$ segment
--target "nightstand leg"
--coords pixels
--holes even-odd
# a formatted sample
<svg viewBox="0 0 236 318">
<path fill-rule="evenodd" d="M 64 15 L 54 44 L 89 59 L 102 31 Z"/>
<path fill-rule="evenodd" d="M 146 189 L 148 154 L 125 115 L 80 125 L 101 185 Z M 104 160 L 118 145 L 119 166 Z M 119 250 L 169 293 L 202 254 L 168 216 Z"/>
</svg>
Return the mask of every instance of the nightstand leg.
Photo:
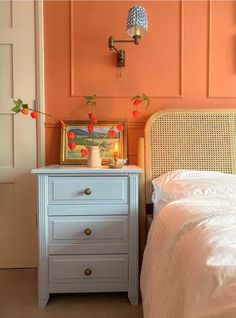
<svg viewBox="0 0 236 318">
<path fill-rule="evenodd" d="M 47 215 L 48 193 L 48 176 L 40 175 L 38 178 L 38 189 L 39 193 L 38 212 L 38 306 L 41 308 L 45 308 L 49 298 L 48 281 L 49 281 L 48 272 L 48 220 Z"/>
<path fill-rule="evenodd" d="M 38 299 L 38 307 L 42 309 L 45 308 L 49 299 L 49 296 L 48 298 L 42 299 Z"/>
<path fill-rule="evenodd" d="M 139 182 L 138 175 L 130 175 L 130 209 L 129 214 L 130 212 L 129 221 L 129 278 L 128 297 L 132 305 L 137 305 L 139 302 L 139 257 L 138 234 L 138 186 Z"/>
<path fill-rule="evenodd" d="M 138 296 L 136 297 L 132 297 L 128 295 L 129 300 L 132 305 L 138 305 L 139 303 L 139 297 Z"/>
</svg>

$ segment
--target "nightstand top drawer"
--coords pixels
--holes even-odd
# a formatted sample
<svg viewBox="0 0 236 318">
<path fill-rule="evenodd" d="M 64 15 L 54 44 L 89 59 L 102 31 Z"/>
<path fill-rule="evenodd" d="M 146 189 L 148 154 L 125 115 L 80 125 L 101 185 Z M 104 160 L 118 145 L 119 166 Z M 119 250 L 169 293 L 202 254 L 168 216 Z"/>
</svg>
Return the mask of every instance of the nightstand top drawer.
<svg viewBox="0 0 236 318">
<path fill-rule="evenodd" d="M 79 177 L 73 176 L 68 177 L 64 176 L 62 177 L 49 177 L 49 204 L 109 204 L 114 203 L 119 204 L 127 203 L 128 192 L 128 178 L 124 176 L 106 177 L 101 177 L 97 176 L 91 177 Z"/>
</svg>

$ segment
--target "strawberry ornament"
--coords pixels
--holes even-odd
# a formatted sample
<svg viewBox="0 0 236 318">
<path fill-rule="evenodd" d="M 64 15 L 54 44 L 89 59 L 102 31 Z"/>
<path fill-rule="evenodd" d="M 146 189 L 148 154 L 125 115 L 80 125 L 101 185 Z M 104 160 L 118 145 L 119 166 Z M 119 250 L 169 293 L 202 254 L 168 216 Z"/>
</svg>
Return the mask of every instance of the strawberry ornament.
<svg viewBox="0 0 236 318">
<path fill-rule="evenodd" d="M 81 150 L 81 154 L 82 158 L 86 156 L 88 154 L 88 150 L 86 148 L 82 148 Z"/>
<path fill-rule="evenodd" d="M 69 142 L 68 145 L 69 149 L 73 151 L 76 146 L 76 143 L 74 142 Z"/>
<path fill-rule="evenodd" d="M 134 106 L 137 106 L 142 103 L 142 98 L 138 98 L 134 100 L 133 103 Z"/>
<path fill-rule="evenodd" d="M 29 109 L 27 108 L 22 108 L 21 111 L 21 113 L 25 114 L 23 115 L 28 115 Z"/>
<path fill-rule="evenodd" d="M 31 116 L 33 119 L 37 119 L 38 117 L 38 112 L 34 111 L 32 113 L 31 111 Z"/>
<path fill-rule="evenodd" d="M 120 123 L 118 123 L 116 127 L 118 131 L 122 132 L 124 129 L 124 125 Z"/>
<path fill-rule="evenodd" d="M 92 124 L 95 125 L 99 122 L 98 121 L 96 118 L 93 118 L 91 121 Z"/>
<path fill-rule="evenodd" d="M 136 119 L 140 116 L 140 112 L 137 110 L 133 110 L 132 113 L 133 117 Z"/>
<path fill-rule="evenodd" d="M 31 112 L 30 114 L 33 119 L 36 119 L 40 116 L 38 115 L 43 115 L 49 117 L 56 123 L 60 125 L 64 130 L 66 125 L 65 125 L 64 121 L 60 120 L 57 119 L 50 114 L 30 108 L 28 104 L 24 103 L 19 97 L 17 100 L 13 100 L 14 105 L 11 109 L 15 114 L 22 113 L 25 115 L 28 115 L 29 111 Z"/>
<path fill-rule="evenodd" d="M 88 116 L 91 121 L 94 117 L 94 114 L 91 112 L 92 113 L 88 113 Z"/>
<path fill-rule="evenodd" d="M 93 125 L 97 124 L 98 121 L 97 120 L 95 117 L 94 112 L 94 110 L 96 106 L 96 95 L 91 95 L 89 96 L 84 96 L 86 103 L 86 105 L 89 105 L 90 109 L 90 113 L 89 111 L 88 116 L 91 122 L 92 123 L 88 125 L 88 128 L 87 126 L 89 132 L 95 131 L 94 130 L 94 129 Z"/>
<path fill-rule="evenodd" d="M 136 119 L 140 116 L 141 112 L 137 110 L 137 106 L 139 106 L 142 102 L 146 102 L 146 106 L 147 108 L 150 104 L 150 100 L 148 96 L 144 94 L 140 95 L 138 95 L 134 96 L 131 100 L 133 102 L 134 110 L 132 112 L 133 117 Z"/>
<path fill-rule="evenodd" d="M 112 124 L 101 140 L 100 136 L 100 131 L 94 131 L 94 125 L 97 125 L 98 121 L 96 118 L 94 109 L 96 105 L 96 95 L 89 96 L 84 96 L 86 103 L 89 107 L 88 118 L 89 116 L 89 121 L 87 129 L 90 134 L 89 139 L 90 144 L 94 146 L 100 146 L 108 136 L 111 138 L 116 138 L 117 132 L 122 132 L 126 128 L 123 122 L 117 122 L 116 124 Z M 57 124 L 61 126 L 63 133 L 65 133 L 67 137 L 67 146 L 72 152 L 77 146 L 75 141 L 76 137 L 75 133 L 72 131 L 67 131 L 67 125 L 63 120 L 59 120 L 51 115 L 40 110 L 36 110 L 29 107 L 29 105 L 25 103 L 19 97 L 17 100 L 13 100 L 13 106 L 11 109 L 14 114 L 22 113 L 26 115 L 30 114 L 33 119 L 37 119 L 41 115 L 47 116 Z M 148 96 L 144 94 L 141 95 L 136 95 L 131 99 L 133 108 L 132 111 L 132 115 L 135 119 L 139 117 L 141 113 L 139 104 L 146 103 L 147 108 L 149 106 L 150 100 Z M 82 158 L 88 154 L 88 150 L 83 146 L 84 147 L 80 150 Z M 99 138 L 101 141 L 99 143 Z"/>
<path fill-rule="evenodd" d="M 70 131 L 68 131 L 67 134 L 68 139 L 74 140 L 75 139 L 75 135 L 74 132 Z"/>
<path fill-rule="evenodd" d="M 113 129 L 112 128 L 109 132 L 109 136 L 110 138 L 114 138 L 116 135 L 116 131 Z"/>
<path fill-rule="evenodd" d="M 94 130 L 94 126 L 91 124 L 90 124 L 87 126 L 88 132 L 92 132 Z"/>
<path fill-rule="evenodd" d="M 87 103 L 85 104 L 90 106 L 90 112 L 88 114 L 89 119 L 92 120 L 94 118 L 95 118 L 93 111 L 93 110 L 96 106 L 96 95 L 92 95 L 88 96 L 84 96 L 86 102 Z"/>
</svg>

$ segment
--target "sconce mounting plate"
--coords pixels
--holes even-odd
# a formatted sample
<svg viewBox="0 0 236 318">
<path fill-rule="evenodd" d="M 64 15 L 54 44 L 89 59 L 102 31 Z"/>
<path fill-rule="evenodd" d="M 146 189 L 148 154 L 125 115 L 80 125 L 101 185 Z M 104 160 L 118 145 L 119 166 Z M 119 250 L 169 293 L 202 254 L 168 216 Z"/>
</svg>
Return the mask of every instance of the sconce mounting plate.
<svg viewBox="0 0 236 318">
<path fill-rule="evenodd" d="M 117 53 L 117 66 L 120 67 L 125 67 L 125 51 L 123 50 L 119 50 Z"/>
</svg>

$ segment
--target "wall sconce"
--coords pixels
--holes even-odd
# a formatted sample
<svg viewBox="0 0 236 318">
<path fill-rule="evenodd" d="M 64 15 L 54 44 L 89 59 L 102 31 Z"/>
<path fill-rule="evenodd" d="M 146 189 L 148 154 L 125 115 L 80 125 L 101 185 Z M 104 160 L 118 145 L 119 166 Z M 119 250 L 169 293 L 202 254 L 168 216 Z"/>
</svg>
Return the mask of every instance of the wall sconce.
<svg viewBox="0 0 236 318">
<path fill-rule="evenodd" d="M 146 11 L 144 7 L 140 6 L 135 6 L 131 8 L 130 7 L 128 14 L 127 24 L 126 31 L 129 36 L 134 38 L 131 40 L 115 40 L 111 35 L 109 38 L 108 45 L 110 50 L 115 50 L 117 55 L 117 66 L 120 67 L 124 67 L 125 65 L 125 51 L 121 49 L 122 50 L 118 50 L 115 46 L 115 43 L 133 43 L 137 46 L 140 42 L 141 37 L 145 35 L 145 34 L 148 30 L 148 23 Z"/>
</svg>

